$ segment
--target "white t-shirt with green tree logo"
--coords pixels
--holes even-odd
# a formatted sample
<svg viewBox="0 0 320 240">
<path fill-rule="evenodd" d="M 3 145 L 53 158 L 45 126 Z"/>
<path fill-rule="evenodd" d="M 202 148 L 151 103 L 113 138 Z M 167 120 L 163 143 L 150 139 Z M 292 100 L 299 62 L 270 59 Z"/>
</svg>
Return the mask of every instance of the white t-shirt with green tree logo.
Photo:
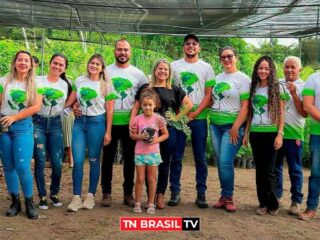
<svg viewBox="0 0 320 240">
<path fill-rule="evenodd" d="M 245 74 L 239 71 L 233 73 L 222 73 L 218 75 L 212 91 L 213 95 L 214 103 L 212 107 L 209 115 L 210 123 L 218 125 L 230 124 L 234 123 L 237 117 L 240 110 L 241 105 L 241 101 L 250 99 L 249 98 L 250 85 L 251 81 L 250 78 Z"/>
<path fill-rule="evenodd" d="M 59 78 L 57 82 L 52 82 L 48 81 L 47 76 L 40 76 L 36 78 L 37 92 L 43 96 L 43 100 L 41 110 L 36 114 L 43 116 L 56 116 L 61 114 L 64 108 L 64 105 L 67 98 L 68 90 L 68 86 L 66 82 L 60 78 Z"/>
<path fill-rule="evenodd" d="M 8 83 L 7 81 L 7 77 L 4 77 L 0 78 L 0 94 L 4 94 L 1 106 L 1 114 L 4 115 L 13 115 L 18 113 L 27 107 L 27 95 L 25 87 L 25 81 L 20 82 L 20 81 L 13 80 L 12 82 Z"/>
<path fill-rule="evenodd" d="M 315 99 L 314 104 L 317 109 L 320 110 L 320 73 L 314 73 L 306 81 L 304 89 L 302 93 L 303 96 L 313 96 Z M 311 121 L 310 134 L 316 135 L 320 135 L 320 122 L 312 118 L 311 117 Z"/>
<path fill-rule="evenodd" d="M 112 94 L 113 90 L 111 84 L 107 83 L 106 86 L 107 89 L 101 89 L 100 85 L 100 81 L 93 81 L 88 78 L 88 76 L 81 76 L 75 80 L 73 87 L 73 90 L 75 90 L 77 95 L 77 99 L 81 107 L 82 115 L 91 116 L 95 116 L 100 115 L 106 112 L 105 105 L 105 100 L 112 100 Z M 105 95 L 102 94 L 105 93 Z"/>
<path fill-rule="evenodd" d="M 133 107 L 135 100 L 135 96 L 139 88 L 146 83 L 147 83 L 147 79 L 145 75 L 142 71 L 135 67 L 131 65 L 126 68 L 120 68 L 115 65 L 117 64 L 112 64 L 107 67 L 106 70 L 108 76 L 111 80 L 114 90 L 112 97 L 115 101 L 114 106 L 113 125 L 128 125 L 129 123 L 131 110 Z"/>
<path fill-rule="evenodd" d="M 282 79 L 280 81 L 281 88 L 283 85 L 284 91 L 284 96 L 286 101 L 284 109 L 285 114 L 284 117 L 284 139 L 294 139 L 303 140 L 304 138 L 304 133 L 305 119 L 299 113 L 296 108 L 292 97 L 289 90 L 287 88 L 285 84 L 286 80 Z M 304 88 L 305 83 L 302 79 L 297 79 L 297 80 L 293 82 L 295 84 L 299 98 L 302 100 L 302 92 Z"/>
<path fill-rule="evenodd" d="M 253 113 L 253 117 L 252 119 L 250 131 L 253 132 L 276 132 L 278 131 L 278 127 L 277 125 L 272 123 L 271 118 L 269 114 L 268 107 L 268 88 L 267 86 L 265 87 L 257 87 L 252 101 Z M 287 99 L 287 97 L 284 92 L 281 86 L 280 87 L 280 96 L 281 100 L 283 100 Z"/>
<path fill-rule="evenodd" d="M 199 105 L 202 101 L 205 95 L 205 88 L 214 86 L 215 81 L 215 75 L 211 65 L 207 63 L 202 60 L 198 60 L 197 62 L 193 63 L 187 63 L 184 59 L 180 59 L 171 63 L 174 84 L 181 87 L 185 91 L 187 95 L 194 104 L 194 109 L 191 111 L 195 111 Z M 196 119 L 206 119 L 207 115 L 207 111 L 205 110 L 198 115 Z"/>
</svg>

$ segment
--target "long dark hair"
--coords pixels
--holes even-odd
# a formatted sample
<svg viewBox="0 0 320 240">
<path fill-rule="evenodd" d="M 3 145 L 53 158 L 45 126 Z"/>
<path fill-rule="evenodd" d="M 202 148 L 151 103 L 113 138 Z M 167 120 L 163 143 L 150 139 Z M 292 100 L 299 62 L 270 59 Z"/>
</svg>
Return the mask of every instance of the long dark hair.
<svg viewBox="0 0 320 240">
<path fill-rule="evenodd" d="M 269 115 L 271 118 L 271 122 L 274 124 L 278 124 L 280 119 L 281 112 L 280 107 L 280 91 L 279 82 L 276 76 L 276 67 L 272 58 L 268 56 L 262 56 L 255 63 L 252 75 L 252 80 L 250 89 L 249 106 L 249 117 L 252 118 L 253 114 L 253 109 L 252 105 L 253 97 L 255 93 L 256 89 L 260 82 L 260 78 L 258 75 L 258 69 L 260 64 L 264 61 L 268 62 L 270 69 L 270 73 L 267 79 L 268 89 L 268 109 Z"/>
<path fill-rule="evenodd" d="M 50 65 L 51 64 L 53 60 L 57 57 L 60 57 L 64 59 L 65 61 L 65 69 L 67 69 L 68 65 L 68 60 L 66 56 L 64 54 L 60 53 L 56 53 L 51 57 L 50 61 Z M 70 81 L 67 79 L 66 74 L 64 71 L 60 76 L 60 78 L 66 82 L 68 86 L 68 96 L 70 95 L 72 91 L 72 87 Z"/>
</svg>

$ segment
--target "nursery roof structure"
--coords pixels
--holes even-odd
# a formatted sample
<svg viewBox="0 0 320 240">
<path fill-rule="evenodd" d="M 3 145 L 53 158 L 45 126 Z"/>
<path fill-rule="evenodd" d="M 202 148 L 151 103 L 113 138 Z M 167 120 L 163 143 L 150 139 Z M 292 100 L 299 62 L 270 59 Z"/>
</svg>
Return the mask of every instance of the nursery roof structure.
<svg viewBox="0 0 320 240">
<path fill-rule="evenodd" d="M 55 29 L 61 29 L 73 31 L 83 31 L 109 33 L 146 34 L 184 35 L 188 33 L 194 33 L 199 36 L 226 37 L 243 37 L 247 38 L 254 37 L 289 37 L 300 38 L 319 34 L 319 14 L 320 0 L 201 0 L 80 0 L 24 0 L 0 0 L 0 27 L 15 27 Z"/>
</svg>

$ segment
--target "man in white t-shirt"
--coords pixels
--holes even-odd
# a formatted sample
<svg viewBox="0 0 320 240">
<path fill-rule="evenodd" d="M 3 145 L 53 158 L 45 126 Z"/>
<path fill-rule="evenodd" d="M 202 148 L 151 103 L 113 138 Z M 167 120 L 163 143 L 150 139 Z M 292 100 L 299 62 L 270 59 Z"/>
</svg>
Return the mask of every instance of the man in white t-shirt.
<svg viewBox="0 0 320 240">
<path fill-rule="evenodd" d="M 302 163 L 303 145 L 304 136 L 305 118 L 307 114 L 303 109 L 302 96 L 302 92 L 304 88 L 305 82 L 298 77 L 301 70 L 301 61 L 298 57 L 290 56 L 284 60 L 284 68 L 283 68 L 285 79 L 280 80 L 280 87 L 282 87 L 284 91 L 284 95 L 286 96 L 285 113 L 284 119 L 285 123 L 284 127 L 283 146 L 278 152 L 275 165 L 276 183 L 277 187 L 276 191 L 276 195 L 279 200 L 281 199 L 283 191 L 283 161 L 285 156 L 287 161 L 291 186 L 290 193 L 291 191 L 291 205 L 288 213 L 292 215 L 297 215 L 299 212 L 303 197 L 302 189 L 303 181 L 303 167 Z"/>
<path fill-rule="evenodd" d="M 193 34 L 185 35 L 183 48 L 184 52 L 184 58 L 171 63 L 173 72 L 174 84 L 181 87 L 186 93 L 193 103 L 194 107 L 188 115 L 190 121 L 189 125 L 192 132 L 191 138 L 196 171 L 196 182 L 197 196 L 196 203 L 199 208 L 207 208 L 208 206 L 205 195 L 207 187 L 206 185 L 207 175 L 208 174 L 206 156 L 205 158 L 207 134 L 207 107 L 212 97 L 212 87 L 215 81 L 215 76 L 211 65 L 200 59 L 199 60 L 200 44 L 198 37 Z M 174 154 L 170 168 L 170 182 L 171 198 L 167 205 L 171 206 L 177 206 L 180 201 L 180 179 L 182 167 L 182 161 L 186 140 L 186 136 L 182 131 L 177 134 L 177 141 L 175 154 Z"/>
<path fill-rule="evenodd" d="M 123 185 L 124 195 L 124 204 L 134 207 L 135 201 L 132 194 L 134 183 L 134 172 L 135 168 L 134 159 L 134 152 L 135 142 L 130 138 L 129 131 L 130 114 L 134 104 L 136 92 L 143 84 L 147 83 L 147 78 L 143 72 L 130 64 L 131 51 L 131 47 L 128 41 L 121 39 L 116 42 L 114 51 L 115 63 L 109 65 L 106 69 L 107 74 L 111 81 L 115 90 L 114 95 L 114 110 L 112 132 L 112 139 L 109 145 L 105 146 L 103 152 L 103 159 L 101 169 L 101 184 L 103 197 L 101 203 L 103 206 L 108 207 L 111 205 L 111 194 L 113 170 L 113 164 L 119 140 L 121 141 L 122 147 L 124 149 L 123 154 L 124 163 L 123 172 L 124 181 Z"/>
</svg>

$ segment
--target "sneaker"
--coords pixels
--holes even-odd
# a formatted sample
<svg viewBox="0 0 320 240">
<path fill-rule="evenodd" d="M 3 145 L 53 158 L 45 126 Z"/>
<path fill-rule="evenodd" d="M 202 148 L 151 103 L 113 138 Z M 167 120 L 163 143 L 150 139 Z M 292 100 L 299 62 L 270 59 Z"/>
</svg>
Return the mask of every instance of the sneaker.
<svg viewBox="0 0 320 240">
<path fill-rule="evenodd" d="M 100 202 L 102 206 L 106 207 L 110 207 L 111 205 L 111 203 L 112 199 L 111 194 L 104 193 L 101 201 Z"/>
<path fill-rule="evenodd" d="M 78 195 L 74 195 L 71 203 L 68 205 L 67 210 L 72 212 L 76 212 L 80 209 L 82 208 L 82 200 L 80 196 Z"/>
<path fill-rule="evenodd" d="M 82 208 L 85 209 L 89 210 L 93 209 L 94 205 L 95 207 L 95 203 L 94 196 L 92 194 L 88 194 L 83 203 Z"/>
<path fill-rule="evenodd" d="M 300 212 L 300 205 L 298 203 L 294 202 L 292 202 L 288 212 L 288 214 L 293 215 L 298 215 Z"/>
<path fill-rule="evenodd" d="M 283 208 L 283 203 L 282 198 L 277 198 L 279 207 L 282 208 Z"/>
<path fill-rule="evenodd" d="M 165 207 L 164 198 L 164 194 L 160 193 L 158 195 L 157 193 L 156 200 L 156 207 L 159 209 L 163 209 Z"/>
<path fill-rule="evenodd" d="M 307 209 L 303 212 L 298 214 L 298 219 L 305 221 L 309 221 L 310 220 L 316 216 L 316 211 L 314 210 Z"/>
<path fill-rule="evenodd" d="M 214 208 L 220 209 L 225 207 L 226 202 L 226 198 L 221 196 L 219 200 L 213 205 L 213 209 Z"/>
<path fill-rule="evenodd" d="M 256 214 L 258 215 L 262 215 L 260 216 L 265 215 L 266 215 L 268 211 L 266 207 L 261 207 L 260 209 L 260 207 L 256 210 Z"/>
<path fill-rule="evenodd" d="M 180 202 L 181 199 L 179 193 L 177 194 L 173 194 L 175 193 L 171 194 L 171 197 L 169 201 L 168 202 L 168 206 L 178 206 Z"/>
<path fill-rule="evenodd" d="M 131 195 L 133 194 L 127 194 L 125 195 L 124 196 L 124 205 L 129 205 L 127 206 L 134 207 L 135 205 L 135 200 L 133 196 Z"/>
<path fill-rule="evenodd" d="M 48 203 L 46 197 L 41 197 L 39 203 L 38 207 L 40 208 L 38 209 L 47 210 L 48 210 Z"/>
<path fill-rule="evenodd" d="M 57 196 L 58 195 L 54 195 L 50 197 L 51 200 L 54 207 L 61 207 L 63 204 L 62 203 Z"/>
<path fill-rule="evenodd" d="M 142 212 L 141 208 L 141 204 L 139 203 L 135 203 L 134 205 L 133 212 L 136 213 L 141 213 Z"/>
<path fill-rule="evenodd" d="M 268 211 L 270 215 L 274 215 L 272 216 L 278 215 L 279 211 L 279 207 L 278 209 L 270 210 Z"/>
<path fill-rule="evenodd" d="M 198 207 L 201 208 L 208 208 L 209 206 L 207 202 L 206 203 L 206 199 L 205 194 L 198 194 L 195 202 Z"/>
<path fill-rule="evenodd" d="M 236 207 L 233 201 L 233 198 L 231 197 L 227 198 L 225 198 L 226 200 L 225 199 L 225 203 L 224 207 L 227 212 L 231 212 L 232 213 L 236 212 Z"/>
<path fill-rule="evenodd" d="M 147 213 L 150 214 L 155 214 L 155 205 L 153 204 L 148 204 Z"/>
</svg>

